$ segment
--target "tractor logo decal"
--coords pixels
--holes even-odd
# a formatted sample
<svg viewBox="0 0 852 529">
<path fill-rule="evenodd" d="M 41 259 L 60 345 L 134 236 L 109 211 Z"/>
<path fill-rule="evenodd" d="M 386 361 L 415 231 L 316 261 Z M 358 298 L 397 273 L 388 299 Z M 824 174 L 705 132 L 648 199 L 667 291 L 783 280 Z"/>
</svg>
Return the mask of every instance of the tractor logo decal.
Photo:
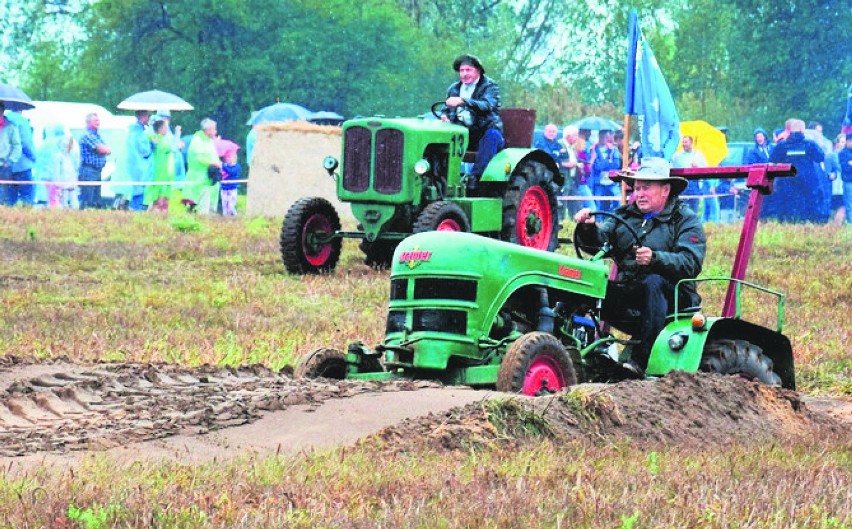
<svg viewBox="0 0 852 529">
<path fill-rule="evenodd" d="M 399 263 L 403 264 L 407 264 L 410 269 L 413 269 L 421 264 L 430 260 L 433 252 L 426 250 L 419 250 L 419 247 L 416 247 L 412 250 L 404 251 L 400 254 Z"/>
<path fill-rule="evenodd" d="M 560 265 L 558 271 L 558 275 L 568 278 L 578 280 L 581 278 L 582 274 L 580 270 L 575 268 L 571 268 L 564 265 Z"/>
</svg>

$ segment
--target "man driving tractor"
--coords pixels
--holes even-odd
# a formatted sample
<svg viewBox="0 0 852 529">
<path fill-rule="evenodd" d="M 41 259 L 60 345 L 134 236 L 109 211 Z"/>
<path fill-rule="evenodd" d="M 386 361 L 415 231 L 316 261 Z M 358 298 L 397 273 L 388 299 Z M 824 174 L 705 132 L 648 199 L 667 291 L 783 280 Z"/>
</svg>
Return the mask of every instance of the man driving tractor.
<svg viewBox="0 0 852 529">
<path fill-rule="evenodd" d="M 670 176 L 670 165 L 665 159 L 650 157 L 644 159 L 634 175 L 629 173 L 612 179 L 616 181 L 623 179 L 632 190 L 632 201 L 616 210 L 598 225 L 589 207 L 579 210 L 574 218 L 578 224 L 577 237 L 581 247 L 601 247 L 607 242 L 612 246 L 612 255 L 618 266 L 618 274 L 608 287 L 602 308 L 602 318 L 618 329 L 631 334 L 633 342 L 629 359 L 624 367 L 638 375 L 644 374 L 655 338 L 665 326 L 665 319 L 673 307 L 675 286 L 681 279 L 696 278 L 701 271 L 706 248 L 706 239 L 702 224 L 696 214 L 678 197 L 687 186 L 687 179 Z M 679 307 L 697 307 L 701 302 L 694 282 L 689 282 L 679 288 Z"/>
<path fill-rule="evenodd" d="M 453 68 L 459 75 L 459 79 L 448 88 L 445 110 L 441 113 L 441 121 L 463 125 L 469 129 L 469 150 L 475 149 L 477 153 L 466 183 L 468 190 L 473 191 L 477 189 L 479 179 L 494 156 L 504 145 L 504 139 L 502 134 L 503 126 L 499 113 L 501 104 L 498 84 L 485 75 L 485 70 L 478 58 L 472 55 L 462 55 L 453 62 Z"/>
</svg>

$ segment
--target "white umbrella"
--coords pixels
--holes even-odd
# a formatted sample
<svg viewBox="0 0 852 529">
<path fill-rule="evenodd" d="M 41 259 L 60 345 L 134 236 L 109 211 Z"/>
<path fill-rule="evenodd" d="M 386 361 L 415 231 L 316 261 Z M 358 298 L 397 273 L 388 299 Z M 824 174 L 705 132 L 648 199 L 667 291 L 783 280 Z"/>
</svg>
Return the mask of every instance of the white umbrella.
<svg viewBox="0 0 852 529">
<path fill-rule="evenodd" d="M 176 111 L 193 110 L 194 107 L 178 96 L 170 93 L 157 90 L 152 90 L 135 94 L 129 97 L 117 105 L 117 108 L 125 110 L 147 110 L 151 111 L 158 110 L 169 110 Z"/>
</svg>

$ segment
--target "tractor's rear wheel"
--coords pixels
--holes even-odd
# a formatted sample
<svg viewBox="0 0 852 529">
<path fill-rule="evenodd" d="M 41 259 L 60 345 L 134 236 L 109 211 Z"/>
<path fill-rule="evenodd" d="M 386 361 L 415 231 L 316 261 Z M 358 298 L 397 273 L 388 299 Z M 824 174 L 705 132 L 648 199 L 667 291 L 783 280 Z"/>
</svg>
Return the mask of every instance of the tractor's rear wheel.
<svg viewBox="0 0 852 529">
<path fill-rule="evenodd" d="M 283 261 L 288 272 L 296 274 L 331 272 L 334 268 L 340 256 L 342 243 L 340 238 L 327 239 L 341 229 L 340 220 L 333 206 L 325 199 L 318 197 L 307 197 L 299 200 L 289 209 L 283 222 L 280 239 L 280 247 Z"/>
<path fill-rule="evenodd" d="M 413 233 L 419 233 L 431 231 L 440 231 L 471 232 L 470 222 L 465 213 L 458 205 L 451 202 L 443 201 L 439 201 L 428 205 L 418 216 L 415 222 L 413 229 Z"/>
<path fill-rule="evenodd" d="M 700 368 L 702 371 L 728 375 L 738 375 L 751 380 L 757 380 L 768 385 L 781 386 L 781 380 L 778 374 L 774 372 L 774 367 L 771 359 L 764 355 L 761 348 L 745 340 L 735 340 L 725 339 L 712 341 L 705 346 Z"/>
<path fill-rule="evenodd" d="M 513 243 L 542 250 L 555 251 L 558 246 L 558 234 L 560 227 L 558 220 L 558 204 L 556 192 L 557 187 L 553 182 L 554 175 L 542 162 L 528 160 L 521 163 L 515 170 L 503 199 L 503 213 L 501 239 Z"/>
<path fill-rule="evenodd" d="M 294 378 L 317 378 L 344 379 L 347 372 L 347 367 L 345 356 L 342 352 L 335 349 L 326 348 L 322 348 L 314 351 L 303 357 L 294 370 Z"/>
<path fill-rule="evenodd" d="M 552 393 L 577 383 L 576 375 L 570 354 L 555 336 L 543 332 L 532 332 L 522 336 L 510 346 L 499 369 L 496 387 L 498 391 L 523 394 L 530 396 L 538 396 Z"/>
</svg>

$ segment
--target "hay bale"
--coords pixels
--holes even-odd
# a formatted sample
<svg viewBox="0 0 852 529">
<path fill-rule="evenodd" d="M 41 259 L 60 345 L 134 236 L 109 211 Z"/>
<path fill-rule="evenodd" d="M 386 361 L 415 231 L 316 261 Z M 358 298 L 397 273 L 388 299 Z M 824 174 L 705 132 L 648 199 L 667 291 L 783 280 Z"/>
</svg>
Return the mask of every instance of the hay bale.
<svg viewBox="0 0 852 529">
<path fill-rule="evenodd" d="M 247 214 L 283 218 L 290 206 L 301 197 L 318 196 L 327 199 L 334 205 L 342 219 L 353 219 L 350 206 L 339 201 L 336 196 L 336 184 L 322 167 L 322 161 L 328 154 L 339 158 L 341 150 L 341 131 L 339 127 L 317 125 L 303 121 L 265 123 L 258 126 L 247 192 Z"/>
</svg>

